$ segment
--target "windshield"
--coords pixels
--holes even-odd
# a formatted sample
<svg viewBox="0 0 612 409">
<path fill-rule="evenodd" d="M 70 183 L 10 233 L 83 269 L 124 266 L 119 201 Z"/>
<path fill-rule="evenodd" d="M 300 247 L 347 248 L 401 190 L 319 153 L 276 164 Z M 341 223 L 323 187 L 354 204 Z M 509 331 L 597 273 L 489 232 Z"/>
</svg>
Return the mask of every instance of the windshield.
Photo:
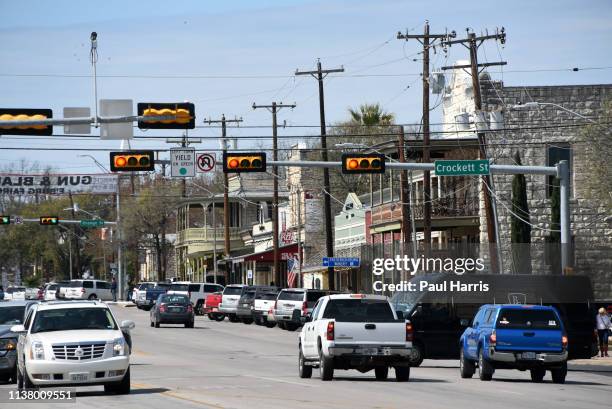
<svg viewBox="0 0 612 409">
<path fill-rule="evenodd" d="M 55 309 L 39 311 L 36 313 L 34 322 L 32 325 L 31 333 L 73 330 L 116 330 L 117 326 L 110 312 L 107 308 L 68 308 L 64 309 Z"/>
<path fill-rule="evenodd" d="M 302 301 L 304 297 L 304 292 L 302 291 L 283 291 L 278 295 L 278 300 L 297 301 Z"/>
<path fill-rule="evenodd" d="M 497 328 L 502 329 L 560 329 L 560 324 L 555 313 L 551 310 L 512 309 L 502 309 L 498 315 Z"/>
<path fill-rule="evenodd" d="M 351 299 L 333 299 L 328 302 L 323 315 L 323 319 L 334 319 L 338 322 L 389 322 L 395 320 L 390 304 L 385 300 Z"/>
<path fill-rule="evenodd" d="M 57 290 L 58 286 L 55 284 L 50 284 L 49 286 L 48 284 L 47 290 L 50 291 Z"/>
<path fill-rule="evenodd" d="M 158 288 L 164 289 L 168 289 L 170 288 L 170 284 L 168 283 L 157 283 L 155 287 Z"/>
<path fill-rule="evenodd" d="M 162 295 L 160 301 L 164 303 L 175 303 L 186 304 L 190 303 L 190 299 L 186 296 L 182 295 Z"/>
<path fill-rule="evenodd" d="M 0 325 L 14 325 L 21 324 L 24 316 L 25 306 L 9 306 L 7 307 L 0 307 Z"/>
<path fill-rule="evenodd" d="M 242 292 L 242 287 L 226 287 L 223 292 L 223 295 L 240 295 Z"/>
<path fill-rule="evenodd" d="M 259 299 L 264 300 L 276 300 L 276 299 L 278 295 L 277 293 L 264 293 L 259 296 Z"/>
<path fill-rule="evenodd" d="M 75 288 L 82 287 L 83 287 L 83 282 L 81 281 L 72 281 L 71 283 L 70 281 L 69 287 Z"/>
<path fill-rule="evenodd" d="M 153 283 L 142 283 L 138 288 L 138 290 L 143 290 L 155 287 Z"/>
<path fill-rule="evenodd" d="M 11 287 L 7 289 L 7 293 L 24 292 L 25 292 L 25 287 Z"/>
<path fill-rule="evenodd" d="M 175 291 L 188 292 L 188 284 L 172 284 L 169 288 L 170 291 Z"/>
</svg>

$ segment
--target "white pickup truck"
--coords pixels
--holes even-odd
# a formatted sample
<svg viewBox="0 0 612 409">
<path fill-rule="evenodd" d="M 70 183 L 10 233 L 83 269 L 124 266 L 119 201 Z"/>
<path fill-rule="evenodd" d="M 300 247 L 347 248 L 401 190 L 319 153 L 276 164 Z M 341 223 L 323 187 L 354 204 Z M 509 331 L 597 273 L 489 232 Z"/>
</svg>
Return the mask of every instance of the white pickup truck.
<svg viewBox="0 0 612 409">
<path fill-rule="evenodd" d="M 338 294 L 320 298 L 314 308 L 312 314 L 308 315 L 299 337 L 299 377 L 304 378 L 311 378 L 313 367 L 319 367 L 321 380 L 332 380 L 335 369 L 356 369 L 364 373 L 374 369 L 378 380 L 387 379 L 389 367 L 394 367 L 397 382 L 408 381 L 410 373 L 410 357 L 412 350 L 413 329 L 411 323 L 395 312 L 387 297 L 378 295 L 348 294 Z"/>
</svg>

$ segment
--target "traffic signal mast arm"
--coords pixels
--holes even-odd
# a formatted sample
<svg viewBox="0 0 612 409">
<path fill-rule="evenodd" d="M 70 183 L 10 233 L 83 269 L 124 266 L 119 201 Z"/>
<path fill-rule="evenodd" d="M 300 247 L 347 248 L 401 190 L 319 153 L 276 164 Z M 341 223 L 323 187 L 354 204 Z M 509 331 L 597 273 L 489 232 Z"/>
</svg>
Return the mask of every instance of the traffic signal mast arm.
<svg viewBox="0 0 612 409">
<path fill-rule="evenodd" d="M 88 124 L 92 124 L 95 123 L 95 117 L 84 117 L 82 118 L 62 118 L 52 119 L 30 120 L 0 120 L 0 128 L 6 127 L 27 126 L 52 125 Z M 110 123 L 133 122 L 157 122 L 164 121 L 183 120 L 183 117 L 174 115 L 147 115 L 143 116 L 124 116 L 102 117 L 98 117 L 98 123 Z"/>
<path fill-rule="evenodd" d="M 58 219 L 58 224 L 80 224 L 82 220 L 76 220 Z M 22 218 L 21 221 L 24 222 L 31 222 L 40 223 L 40 218 L 32 219 L 34 218 Z M 104 225 L 116 225 L 116 222 L 108 221 L 104 221 Z M 16 216 L 11 216 L 12 220 Z"/>
</svg>

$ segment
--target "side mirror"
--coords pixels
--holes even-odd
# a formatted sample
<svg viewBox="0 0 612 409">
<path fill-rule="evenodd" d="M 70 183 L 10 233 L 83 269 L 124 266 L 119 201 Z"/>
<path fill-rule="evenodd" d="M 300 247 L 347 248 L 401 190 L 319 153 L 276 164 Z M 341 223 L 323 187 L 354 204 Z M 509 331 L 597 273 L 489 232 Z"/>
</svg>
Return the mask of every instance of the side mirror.
<svg viewBox="0 0 612 409">
<path fill-rule="evenodd" d="M 470 323 L 469 320 L 464 318 L 460 320 L 460 326 L 463 327 L 468 327 Z"/>
<path fill-rule="evenodd" d="M 130 320 L 125 320 L 121 322 L 120 326 L 121 330 L 130 330 L 135 328 L 135 324 L 134 321 Z"/>
<path fill-rule="evenodd" d="M 312 320 L 312 315 L 310 312 L 306 314 L 305 318 L 305 322 L 311 322 Z"/>
<path fill-rule="evenodd" d="M 404 320 L 404 316 L 403 311 L 396 311 L 397 316 L 398 320 Z"/>
<path fill-rule="evenodd" d="M 13 325 L 12 327 L 11 325 L 10 331 L 16 333 L 23 333 L 27 331 L 23 325 Z"/>
</svg>

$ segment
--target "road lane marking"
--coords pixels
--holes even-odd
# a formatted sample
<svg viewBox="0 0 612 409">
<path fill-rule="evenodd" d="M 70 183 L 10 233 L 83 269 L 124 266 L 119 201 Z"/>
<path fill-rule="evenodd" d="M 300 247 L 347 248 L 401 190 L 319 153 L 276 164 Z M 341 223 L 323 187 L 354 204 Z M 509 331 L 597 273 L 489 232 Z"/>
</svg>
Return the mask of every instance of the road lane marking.
<svg viewBox="0 0 612 409">
<path fill-rule="evenodd" d="M 213 408 L 220 409 L 227 409 L 226 407 L 213 403 L 201 400 L 194 399 L 183 396 L 171 390 L 160 393 L 162 395 L 196 404 L 205 405 Z M 136 383 L 131 383 L 131 386 L 137 389 L 156 388 L 160 387 L 148 384 Z"/>
<path fill-rule="evenodd" d="M 276 378 L 264 377 L 252 375 L 241 375 L 241 376 L 253 378 L 258 379 L 273 381 L 277 382 L 290 384 L 307 387 L 318 387 L 320 386 L 303 383 L 290 381 Z"/>
</svg>

